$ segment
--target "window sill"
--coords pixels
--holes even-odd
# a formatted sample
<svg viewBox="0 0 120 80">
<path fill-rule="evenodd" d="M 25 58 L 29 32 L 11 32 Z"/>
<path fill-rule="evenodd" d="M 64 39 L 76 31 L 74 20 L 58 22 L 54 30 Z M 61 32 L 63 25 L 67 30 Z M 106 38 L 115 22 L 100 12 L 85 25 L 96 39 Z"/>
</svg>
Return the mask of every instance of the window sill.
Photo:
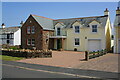
<svg viewBox="0 0 120 80">
<path fill-rule="evenodd" d="M 73 45 L 77 47 L 81 45 Z"/>
<path fill-rule="evenodd" d="M 99 33 L 97 32 L 90 32 L 93 34 Z"/>
<path fill-rule="evenodd" d="M 75 34 L 79 34 L 81 32 L 78 33 L 74 32 Z"/>
</svg>

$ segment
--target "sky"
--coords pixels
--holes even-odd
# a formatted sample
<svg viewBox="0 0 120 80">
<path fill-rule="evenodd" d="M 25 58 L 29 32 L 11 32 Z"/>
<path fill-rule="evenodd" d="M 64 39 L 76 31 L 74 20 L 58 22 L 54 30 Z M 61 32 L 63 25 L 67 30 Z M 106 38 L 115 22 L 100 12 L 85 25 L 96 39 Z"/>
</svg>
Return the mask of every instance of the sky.
<svg viewBox="0 0 120 80">
<path fill-rule="evenodd" d="M 115 19 L 115 15 L 116 9 L 118 6 L 118 2 L 2 2 L 2 23 L 5 23 L 6 27 L 19 26 L 21 21 L 24 21 L 25 22 L 27 18 L 28 18 L 30 14 L 33 14 L 46 17 L 54 19 L 58 19 L 75 18 L 83 17 L 98 16 L 102 16 L 104 15 L 104 11 L 107 7 L 110 12 L 110 17 L 112 25 L 113 24 Z"/>
</svg>

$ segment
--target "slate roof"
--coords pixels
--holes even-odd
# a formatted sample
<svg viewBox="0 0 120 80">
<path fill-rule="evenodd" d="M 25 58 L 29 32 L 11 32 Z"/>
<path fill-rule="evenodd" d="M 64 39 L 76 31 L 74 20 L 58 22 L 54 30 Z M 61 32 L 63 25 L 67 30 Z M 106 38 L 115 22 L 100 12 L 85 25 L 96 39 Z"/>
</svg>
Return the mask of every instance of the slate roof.
<svg viewBox="0 0 120 80">
<path fill-rule="evenodd" d="M 20 26 L 15 26 L 17 27 L 12 27 L 0 28 L 0 34 L 7 33 L 13 33 L 19 30 L 20 28 Z"/>
<path fill-rule="evenodd" d="M 120 15 L 117 15 L 115 19 L 114 26 L 114 27 L 118 27 L 119 26 L 120 28 Z"/>
<path fill-rule="evenodd" d="M 53 30 L 53 19 L 48 18 L 40 16 L 34 15 L 31 16 L 41 25 L 44 30 Z"/>
<path fill-rule="evenodd" d="M 81 24 L 82 25 L 84 26 L 82 27 L 88 27 L 90 22 L 92 22 L 94 20 L 98 22 L 104 27 L 105 27 L 108 17 L 109 16 L 100 16 L 88 17 L 76 18 L 62 19 L 55 19 L 57 20 L 53 19 L 52 19 L 40 16 L 34 15 L 32 15 L 35 20 L 44 28 L 42 29 L 49 30 L 53 30 L 55 25 L 58 23 L 61 23 L 65 25 L 64 29 L 65 28 L 72 28 L 72 24 L 76 21 L 80 22 Z"/>
<path fill-rule="evenodd" d="M 80 22 L 81 25 L 83 25 L 83 27 L 86 27 L 90 25 L 88 24 L 94 20 L 98 22 L 103 26 L 105 27 L 106 23 L 108 17 L 106 16 L 97 16 L 93 17 L 89 17 L 77 18 L 64 19 L 60 19 L 54 20 L 54 25 L 59 22 L 63 22 L 65 26 L 66 25 L 65 29 L 66 28 L 72 28 L 72 24 L 77 21 Z"/>
</svg>

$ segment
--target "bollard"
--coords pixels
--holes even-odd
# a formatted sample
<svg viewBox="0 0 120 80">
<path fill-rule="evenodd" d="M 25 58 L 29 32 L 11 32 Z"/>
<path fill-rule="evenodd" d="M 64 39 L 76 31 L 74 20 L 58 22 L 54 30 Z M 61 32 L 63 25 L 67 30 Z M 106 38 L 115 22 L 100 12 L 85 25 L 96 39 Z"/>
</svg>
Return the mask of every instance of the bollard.
<svg viewBox="0 0 120 80">
<path fill-rule="evenodd" d="M 89 52 L 87 51 L 85 51 L 85 60 L 88 61 L 89 59 Z"/>
</svg>

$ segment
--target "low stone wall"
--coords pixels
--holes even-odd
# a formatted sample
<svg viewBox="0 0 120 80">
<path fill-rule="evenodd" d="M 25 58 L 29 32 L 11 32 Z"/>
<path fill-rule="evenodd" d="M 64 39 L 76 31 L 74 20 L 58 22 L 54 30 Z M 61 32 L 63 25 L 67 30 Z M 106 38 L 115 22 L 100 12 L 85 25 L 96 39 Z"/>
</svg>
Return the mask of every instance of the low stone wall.
<svg viewBox="0 0 120 80">
<path fill-rule="evenodd" d="M 21 50 L 17 50 L 7 49 L 2 49 L 2 55 L 6 55 L 16 57 L 20 57 L 31 58 L 42 57 L 40 58 L 45 57 L 52 57 L 52 50 L 23 50 L 25 49 Z"/>
</svg>

